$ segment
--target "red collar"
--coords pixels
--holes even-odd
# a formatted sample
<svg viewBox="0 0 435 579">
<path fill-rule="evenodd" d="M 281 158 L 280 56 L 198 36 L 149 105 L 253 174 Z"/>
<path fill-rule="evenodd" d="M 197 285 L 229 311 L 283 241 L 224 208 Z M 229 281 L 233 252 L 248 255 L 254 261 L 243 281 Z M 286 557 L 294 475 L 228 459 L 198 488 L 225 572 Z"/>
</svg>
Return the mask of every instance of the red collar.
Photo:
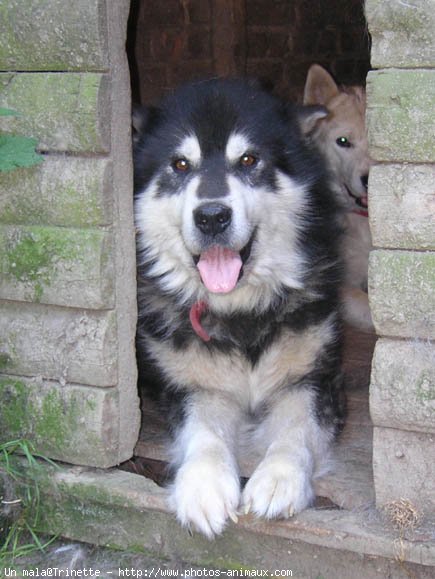
<svg viewBox="0 0 435 579">
<path fill-rule="evenodd" d="M 203 314 L 207 311 L 208 307 L 206 301 L 199 301 L 194 303 L 189 312 L 189 317 L 192 327 L 195 332 L 200 338 L 206 342 L 210 341 L 211 338 L 202 326 L 201 323 L 201 318 Z"/>
<path fill-rule="evenodd" d="M 355 209 L 351 211 L 358 215 L 368 218 L 368 211 L 363 209 Z"/>
</svg>

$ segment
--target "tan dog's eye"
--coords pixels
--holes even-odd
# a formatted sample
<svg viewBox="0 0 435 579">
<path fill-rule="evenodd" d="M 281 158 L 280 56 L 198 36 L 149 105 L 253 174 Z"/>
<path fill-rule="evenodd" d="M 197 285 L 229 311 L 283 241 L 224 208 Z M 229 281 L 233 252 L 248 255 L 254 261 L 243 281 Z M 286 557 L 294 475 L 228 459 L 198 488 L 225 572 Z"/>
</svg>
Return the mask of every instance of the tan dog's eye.
<svg viewBox="0 0 435 579">
<path fill-rule="evenodd" d="M 353 145 L 351 143 L 346 137 L 342 136 L 336 139 L 336 141 L 337 145 L 344 148 L 349 148 Z"/>
</svg>

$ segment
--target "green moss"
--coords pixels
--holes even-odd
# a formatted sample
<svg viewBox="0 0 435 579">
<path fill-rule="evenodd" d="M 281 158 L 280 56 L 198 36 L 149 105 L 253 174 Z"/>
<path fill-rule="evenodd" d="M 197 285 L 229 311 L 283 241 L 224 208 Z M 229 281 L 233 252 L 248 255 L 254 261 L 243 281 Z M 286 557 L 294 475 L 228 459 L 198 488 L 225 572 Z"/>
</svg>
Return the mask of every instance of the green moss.
<svg viewBox="0 0 435 579">
<path fill-rule="evenodd" d="M 61 456 L 65 453 L 74 455 L 78 455 L 78 446 L 82 445 L 81 451 L 89 452 L 89 448 L 98 449 L 101 443 L 100 438 L 81 422 L 82 418 L 85 422 L 92 411 L 91 406 L 96 406 L 95 401 L 83 400 L 83 395 L 75 391 L 66 397 L 62 394 L 62 390 L 52 389 L 43 396 L 42 400 L 34 410 L 32 418 L 32 429 L 33 437 L 37 444 L 43 447 L 45 452 L 57 457 Z"/>
<path fill-rule="evenodd" d="M 98 504 L 105 505 L 111 505 L 112 508 L 119 507 L 125 508 L 130 507 L 134 509 L 136 508 L 136 504 L 134 500 L 130 500 L 124 496 L 117 494 L 116 489 L 112 490 L 108 490 L 104 487 L 98 484 L 92 484 L 88 482 L 83 484 L 77 483 L 69 483 L 65 485 L 61 482 L 59 484 L 59 489 L 73 496 L 76 501 L 82 502 L 88 504 L 92 503 L 96 509 Z"/>
<path fill-rule="evenodd" d="M 1 401 L 0 410 L 0 423 L 2 426 L 2 438 L 4 442 L 9 438 L 15 438 L 22 435 L 28 431 L 29 425 L 28 398 L 28 391 L 25 384 L 21 381 L 7 378 L 0 378 L 0 397 Z"/>
<path fill-rule="evenodd" d="M 52 263 L 53 257 L 49 250 L 56 249 L 49 240 L 36 240 L 30 233 L 22 237 L 14 246 L 8 254 L 8 259 L 7 264 L 8 268 L 7 273 L 11 274 L 19 280 L 24 281 L 30 280 L 34 281 L 38 280 L 41 274 L 41 270 L 49 267 Z"/>
<path fill-rule="evenodd" d="M 32 228 L 32 230 L 20 229 L 14 230 L 12 234 L 7 234 L 4 243 L 6 247 L 2 269 L 4 274 L 13 278 L 18 281 L 29 285 L 33 294 L 27 297 L 33 301 L 40 302 L 45 287 L 51 285 L 57 271 L 57 264 L 59 260 L 72 259 L 78 257 L 68 236 L 62 237 L 57 231 L 47 228 Z"/>
<path fill-rule="evenodd" d="M 77 424 L 78 415 L 76 403 L 74 398 L 67 406 L 57 391 L 53 390 L 43 397 L 40 411 L 35 417 L 35 421 L 33 426 L 36 439 L 48 441 L 51 445 L 55 442 L 57 448 L 63 448 L 68 441 L 68 437 L 71 433 L 71 428 Z"/>
<path fill-rule="evenodd" d="M 16 342 L 18 338 L 17 333 L 11 329 L 5 337 L 1 336 L 0 339 L 0 371 L 5 373 L 14 374 L 13 370 L 15 369 L 16 365 L 17 357 Z M 1 273 L 1 267 L 0 270 Z"/>
<path fill-rule="evenodd" d="M 92 541 L 95 529 L 115 527 L 117 521 L 124 521 L 125 516 L 131 517 L 132 526 L 138 524 L 132 517 L 134 512 L 113 505 L 111 501 L 99 503 L 92 500 L 92 495 L 82 499 L 76 496 L 75 492 L 71 495 L 68 486 L 56 481 L 56 501 L 52 496 L 42 497 L 44 505 L 40 522 L 40 531 L 56 534 L 66 534 Z M 117 537 L 114 533 L 107 542 L 112 548 L 119 549 L 131 548 L 129 544 L 116 542 Z M 145 550 L 138 549 L 139 553 Z M 102 532 L 98 531 L 97 536 Z"/>
<path fill-rule="evenodd" d="M 435 400 L 435 384 L 433 378 L 428 371 L 424 371 L 421 375 L 416 387 L 417 396 L 418 400 L 424 402 L 430 402 Z"/>
<path fill-rule="evenodd" d="M 9 354 L 4 353 L 0 352 L 0 371 L 3 371 L 8 368 L 8 367 L 11 363 L 11 359 L 9 355 Z"/>
<path fill-rule="evenodd" d="M 39 450 L 54 456 L 59 456 L 72 450 L 76 453 L 77 435 L 80 424 L 81 416 L 86 417 L 91 406 L 95 405 L 95 401 L 83 400 L 79 393 L 73 392 L 66 397 L 62 389 L 54 388 L 35 389 L 32 384 L 9 378 L 0 378 L 0 398 L 2 402 L 0 406 L 0 423 L 2 427 L 2 438 L 7 439 L 19 437 L 31 440 Z M 86 432 L 86 443 L 98 445 L 98 440 L 92 440 L 93 434 Z"/>
</svg>

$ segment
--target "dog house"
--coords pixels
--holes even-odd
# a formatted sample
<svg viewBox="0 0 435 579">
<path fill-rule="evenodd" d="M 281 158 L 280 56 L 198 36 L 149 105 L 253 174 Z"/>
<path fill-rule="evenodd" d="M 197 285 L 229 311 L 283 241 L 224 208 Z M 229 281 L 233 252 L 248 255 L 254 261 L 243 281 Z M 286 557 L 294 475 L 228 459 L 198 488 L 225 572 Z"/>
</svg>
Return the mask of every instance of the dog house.
<svg viewBox="0 0 435 579">
<path fill-rule="evenodd" d="M 169 0 L 162 2 L 117 0 L 37 1 L 0 0 L 0 107 L 17 110 L 18 116 L 0 116 L 0 132 L 36 137 L 45 162 L 35 167 L 0 174 L 0 440 L 30 438 L 41 452 L 62 463 L 61 469 L 50 474 L 43 496 L 43 529 L 77 539 L 145 550 L 223 568 L 243 565 L 263 569 L 287 568 L 306 576 L 347 577 L 352 566 L 370 577 L 430 576 L 435 558 L 435 350 L 432 341 L 435 337 L 435 126 L 432 106 L 435 99 L 435 16 L 431 1 L 368 0 L 363 2 L 280 0 Z M 147 103 L 185 80 L 207 76 L 256 75 L 284 98 L 299 100 L 309 65 L 315 61 L 326 66 L 344 83 L 363 83 L 369 68 L 369 40 L 371 36 L 371 69 L 367 76 L 369 142 L 374 163 L 369 180 L 370 222 L 375 248 L 371 256 L 369 281 L 370 299 L 377 337 L 348 331 L 344 363 L 349 376 L 349 422 L 337 449 L 337 472 L 319 483 L 317 505 L 290 521 L 264 522 L 243 517 L 212 544 L 179 528 L 165 506 L 164 491 L 145 475 L 159 478 L 159 466 L 164 459 L 163 430 L 147 402 L 139 400 L 135 356 L 136 295 L 130 122 L 131 100 Z M 405 525 L 407 508 L 418 515 L 416 524 Z M 397 515 L 393 522 L 384 517 L 385 506 Z"/>
</svg>

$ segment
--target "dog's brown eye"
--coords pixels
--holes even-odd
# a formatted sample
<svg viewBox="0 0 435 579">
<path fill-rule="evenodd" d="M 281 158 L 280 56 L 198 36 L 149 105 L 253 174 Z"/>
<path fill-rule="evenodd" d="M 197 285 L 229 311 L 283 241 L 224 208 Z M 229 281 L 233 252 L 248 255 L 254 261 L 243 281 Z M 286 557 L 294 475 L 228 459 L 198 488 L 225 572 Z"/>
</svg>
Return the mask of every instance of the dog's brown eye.
<svg viewBox="0 0 435 579">
<path fill-rule="evenodd" d="M 240 164 L 244 167 L 252 167 L 256 165 L 258 160 L 257 159 L 254 155 L 250 154 L 245 154 L 241 156 L 240 160 Z"/>
<path fill-rule="evenodd" d="M 337 145 L 344 148 L 348 148 L 352 146 L 351 142 L 345 137 L 343 136 L 336 139 L 336 141 Z"/>
<path fill-rule="evenodd" d="M 186 172 L 190 169 L 190 165 L 188 161 L 184 158 L 180 158 L 173 161 L 172 166 L 175 171 L 180 172 Z"/>
</svg>

